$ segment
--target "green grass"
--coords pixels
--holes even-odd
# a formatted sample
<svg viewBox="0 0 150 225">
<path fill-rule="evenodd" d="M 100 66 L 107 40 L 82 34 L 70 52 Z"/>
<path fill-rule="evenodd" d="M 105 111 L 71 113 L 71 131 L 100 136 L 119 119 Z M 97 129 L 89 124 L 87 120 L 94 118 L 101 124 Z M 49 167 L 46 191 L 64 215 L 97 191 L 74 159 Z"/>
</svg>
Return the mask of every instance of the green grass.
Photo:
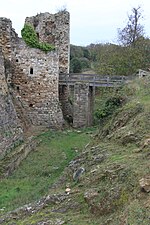
<svg viewBox="0 0 150 225">
<path fill-rule="evenodd" d="M 6 207 L 5 211 L 11 210 L 17 207 L 33 201 L 38 199 L 42 196 L 47 193 L 50 187 L 57 179 L 60 176 L 64 169 L 68 164 L 81 150 L 90 140 L 90 132 L 93 132 L 87 129 L 86 131 L 80 133 L 75 131 L 55 132 L 50 131 L 37 137 L 43 142 L 36 148 L 36 150 L 30 153 L 26 159 L 22 162 L 20 166 L 11 176 L 0 181 L 0 208 Z"/>
</svg>

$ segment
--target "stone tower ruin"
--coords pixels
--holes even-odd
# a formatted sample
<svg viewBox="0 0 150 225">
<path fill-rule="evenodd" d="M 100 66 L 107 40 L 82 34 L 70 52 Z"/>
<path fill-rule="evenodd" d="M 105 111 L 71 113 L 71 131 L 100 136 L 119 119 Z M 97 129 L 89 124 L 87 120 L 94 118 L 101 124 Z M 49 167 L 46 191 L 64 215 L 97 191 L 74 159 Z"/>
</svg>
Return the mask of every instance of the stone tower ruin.
<svg viewBox="0 0 150 225">
<path fill-rule="evenodd" d="M 1 144 L 0 149 L 4 152 L 17 141 L 23 139 L 23 131 L 32 125 L 37 126 L 43 126 L 51 128 L 61 128 L 64 120 L 59 100 L 59 73 L 69 73 L 69 47 L 70 43 L 69 36 L 69 29 L 70 23 L 69 14 L 66 10 L 55 14 L 45 13 L 41 13 L 33 17 L 27 17 L 25 23 L 30 24 L 34 27 L 40 42 L 46 42 L 54 45 L 56 50 L 46 53 L 42 50 L 28 47 L 24 41 L 20 38 L 18 36 L 13 28 L 10 20 L 6 18 L 0 18 L 0 67 L 1 65 L 0 74 L 0 101 L 1 105 L 0 112 L 0 124 L 1 128 L 0 139 Z"/>
</svg>

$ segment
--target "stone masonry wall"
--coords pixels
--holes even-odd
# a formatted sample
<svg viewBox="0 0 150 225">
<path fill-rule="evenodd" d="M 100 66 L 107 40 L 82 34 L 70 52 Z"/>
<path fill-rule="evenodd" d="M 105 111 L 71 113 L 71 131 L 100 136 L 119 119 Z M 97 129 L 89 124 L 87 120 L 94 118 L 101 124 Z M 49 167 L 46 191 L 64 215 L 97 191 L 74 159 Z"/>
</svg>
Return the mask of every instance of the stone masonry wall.
<svg viewBox="0 0 150 225">
<path fill-rule="evenodd" d="M 84 127 L 92 125 L 93 121 L 93 115 L 92 111 L 94 102 L 93 95 L 93 88 L 88 86 L 90 85 L 89 84 L 85 84 L 77 83 L 74 86 L 74 96 L 73 113 L 73 127 L 77 128 L 82 127 Z"/>
<path fill-rule="evenodd" d="M 4 57 L 4 62 L 5 78 L 7 83 L 8 89 L 8 91 L 11 96 L 12 101 L 16 112 L 21 124 L 24 129 L 28 127 L 27 126 L 31 125 L 27 119 L 27 117 L 21 105 L 20 106 L 20 102 L 15 100 L 14 84 L 12 80 L 13 73 L 13 69 L 15 66 L 15 64 L 13 64 L 13 60 L 15 57 L 15 52 L 17 45 L 18 47 L 19 40 L 18 36 L 15 31 L 12 27 L 12 23 L 9 19 L 5 18 L 0 18 L 0 27 L 2 31 L 0 34 L 0 46 L 1 46 Z"/>
<path fill-rule="evenodd" d="M 16 46 L 17 45 L 19 40 L 18 36 L 15 31 L 12 27 L 12 21 L 6 18 L 0 18 L 0 47 L 1 47 L 4 58 L 4 62 L 5 72 L 6 80 L 8 84 L 10 83 L 11 85 L 12 69 L 12 60 L 14 57 L 14 53 Z"/>
<path fill-rule="evenodd" d="M 33 125 L 40 125 L 52 128 L 59 128 L 62 126 L 63 120 L 62 112 L 59 105 L 58 86 L 59 64 L 58 52 L 54 51 L 48 53 L 44 53 L 44 52 L 38 49 L 34 49 L 29 47 L 21 40 L 20 43 L 15 53 L 15 57 L 13 60 L 13 65 L 15 65 L 13 69 L 12 83 L 14 84 L 14 88 L 13 93 L 15 93 L 15 97 L 16 101 L 20 102 L 24 110 L 26 115 Z"/>
<path fill-rule="evenodd" d="M 69 86 L 67 85 L 59 85 L 59 101 L 60 101 L 63 114 L 64 119 L 69 123 L 72 124 L 73 120 L 73 108 L 72 104 L 69 100 L 68 98 L 70 94 L 69 93 Z"/>
<path fill-rule="evenodd" d="M 0 37 L 0 44 L 2 47 L 5 59 L 5 71 L 7 82 L 9 87 L 9 91 L 12 95 L 13 102 L 15 106 L 16 111 L 24 129 L 27 129 L 31 124 L 35 125 L 39 125 L 46 126 L 51 128 L 55 128 L 62 127 L 63 121 L 63 117 L 59 102 L 58 84 L 59 80 L 59 70 L 60 64 L 59 60 L 65 56 L 60 55 L 60 51 L 61 52 L 68 57 L 69 42 L 62 38 L 60 41 L 56 39 L 61 37 L 57 34 L 60 33 L 59 28 L 60 22 L 61 20 L 61 25 L 65 23 L 66 21 L 66 15 L 68 15 L 67 20 L 68 24 L 68 20 L 69 14 L 65 12 L 66 13 L 59 14 L 56 20 L 56 14 L 52 15 L 48 13 L 40 14 L 39 24 L 38 28 L 43 38 L 41 41 L 49 42 L 55 34 L 55 43 L 53 43 L 57 48 L 57 50 L 46 54 L 42 51 L 37 49 L 30 48 L 20 39 L 12 28 L 12 24 L 10 20 L 5 18 L 1 18 L 0 26 L 2 31 L 3 31 Z M 52 28 L 47 25 L 52 18 L 53 22 L 58 24 L 54 33 L 49 32 Z M 56 42 L 63 43 L 64 40 L 64 46 L 67 45 L 67 52 L 63 49 L 61 44 L 56 44 Z M 61 26 L 62 35 L 69 37 L 62 32 L 68 32 L 68 30 L 62 26 Z M 62 61 L 63 67 L 68 71 L 68 60 L 66 65 L 64 61 Z M 45 31 L 45 26 L 43 22 L 45 22 L 47 26 Z M 35 16 L 34 19 L 34 28 L 35 26 Z M 50 29 L 48 33 L 47 29 Z"/>
<path fill-rule="evenodd" d="M 4 64 L 4 60 L 3 55 L 1 50 L 0 52 L 0 158 L 1 158 L 6 154 L 7 150 L 8 150 L 13 147 L 16 143 L 21 141 L 23 138 L 23 132 L 17 116 L 16 111 L 13 104 L 11 96 L 9 93 L 8 86 L 6 81 Z"/>
<path fill-rule="evenodd" d="M 33 25 L 36 31 L 40 41 L 56 45 L 56 50 L 48 53 L 46 53 L 38 49 L 29 48 L 20 37 L 19 38 L 12 26 L 12 22 L 6 18 L 0 18 L 0 47 L 2 52 L 0 52 L 0 154 L 3 153 L 3 154 L 17 142 L 23 138 L 22 129 L 28 129 L 32 124 L 38 126 L 40 125 L 52 128 L 60 128 L 63 124 L 63 116 L 59 101 L 59 73 L 68 73 L 69 71 L 69 13 L 64 11 L 56 14 L 42 13 L 34 17 L 26 18 L 26 23 L 29 23 Z"/>
<path fill-rule="evenodd" d="M 10 60 L 11 60 L 12 53 L 12 49 L 11 36 L 12 23 L 9 19 L 5 18 L 0 18 L 0 45 L 2 48 L 2 52 L 4 56 L 5 59 Z"/>
<path fill-rule="evenodd" d="M 27 17 L 25 21 L 27 23 L 32 24 L 35 29 L 40 41 L 42 42 L 46 42 L 50 44 L 54 44 L 57 48 L 59 52 L 59 73 L 69 73 L 70 44 L 70 16 L 68 12 L 67 11 L 63 11 L 55 14 L 45 13 L 40 13 L 33 17 Z"/>
</svg>

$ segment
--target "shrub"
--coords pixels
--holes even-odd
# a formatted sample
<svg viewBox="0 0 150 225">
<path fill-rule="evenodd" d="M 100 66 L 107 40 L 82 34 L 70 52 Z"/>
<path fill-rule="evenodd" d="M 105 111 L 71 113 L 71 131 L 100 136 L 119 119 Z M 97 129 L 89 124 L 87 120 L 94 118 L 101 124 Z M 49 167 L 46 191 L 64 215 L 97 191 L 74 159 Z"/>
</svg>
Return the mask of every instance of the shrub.
<svg viewBox="0 0 150 225">
<path fill-rule="evenodd" d="M 46 52 L 54 50 L 55 48 L 54 46 L 47 43 L 40 43 L 38 39 L 38 37 L 34 29 L 31 25 L 27 24 L 26 23 L 21 31 L 21 34 L 23 39 L 28 46 L 34 48 L 38 48 Z"/>
<path fill-rule="evenodd" d="M 122 105 L 122 99 L 123 101 L 122 97 L 118 96 L 116 97 L 111 97 L 107 99 L 104 105 L 101 109 L 99 109 L 95 112 L 95 116 L 99 119 L 103 119 L 107 117 L 112 114 L 114 114 L 112 113 L 116 110 L 115 109 Z"/>
</svg>

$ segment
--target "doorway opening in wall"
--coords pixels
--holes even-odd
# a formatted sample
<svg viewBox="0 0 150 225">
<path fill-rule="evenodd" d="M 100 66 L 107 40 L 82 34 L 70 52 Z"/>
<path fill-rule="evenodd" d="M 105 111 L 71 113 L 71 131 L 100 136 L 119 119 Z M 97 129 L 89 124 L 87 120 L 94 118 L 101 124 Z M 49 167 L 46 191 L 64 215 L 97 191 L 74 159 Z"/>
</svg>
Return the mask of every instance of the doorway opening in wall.
<svg viewBox="0 0 150 225">
<path fill-rule="evenodd" d="M 34 75 L 33 74 L 33 67 L 30 67 L 30 74 Z"/>
</svg>

